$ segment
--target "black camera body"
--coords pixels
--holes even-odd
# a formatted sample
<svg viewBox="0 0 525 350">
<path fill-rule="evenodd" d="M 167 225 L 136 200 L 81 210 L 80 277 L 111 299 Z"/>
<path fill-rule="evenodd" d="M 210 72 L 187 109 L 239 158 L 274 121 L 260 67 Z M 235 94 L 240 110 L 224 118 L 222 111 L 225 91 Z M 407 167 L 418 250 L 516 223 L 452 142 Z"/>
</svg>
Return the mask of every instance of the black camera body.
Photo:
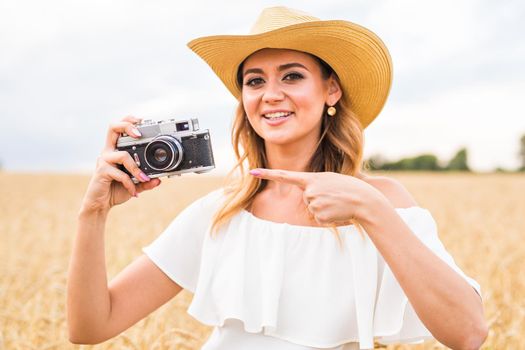
<svg viewBox="0 0 525 350">
<path fill-rule="evenodd" d="M 197 119 L 179 120 L 170 119 L 159 121 L 145 120 L 136 126 L 143 137 L 136 139 L 124 133 L 117 139 L 117 150 L 128 152 L 142 171 L 151 178 L 179 175 L 190 172 L 199 173 L 210 171 L 215 167 L 209 132 L 208 130 L 199 130 L 199 124 Z M 140 182 L 128 172 L 123 165 L 119 165 L 120 170 L 126 172 L 132 179 L 135 184 Z"/>
</svg>

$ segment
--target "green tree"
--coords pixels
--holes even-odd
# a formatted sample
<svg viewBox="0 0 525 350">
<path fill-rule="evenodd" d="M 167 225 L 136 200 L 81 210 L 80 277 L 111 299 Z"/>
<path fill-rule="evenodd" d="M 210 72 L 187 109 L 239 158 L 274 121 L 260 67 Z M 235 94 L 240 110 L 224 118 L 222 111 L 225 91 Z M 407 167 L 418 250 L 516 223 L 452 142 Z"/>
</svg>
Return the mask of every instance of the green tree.
<svg viewBox="0 0 525 350">
<path fill-rule="evenodd" d="M 446 165 L 446 170 L 461 171 L 470 171 L 470 169 L 468 165 L 468 153 L 466 148 L 461 148 L 449 162 L 447 166 Z"/>
<path fill-rule="evenodd" d="M 441 170 L 438 159 L 435 155 L 431 154 L 425 154 L 412 158 L 412 168 L 415 170 L 425 170 L 436 171 Z"/>
<path fill-rule="evenodd" d="M 378 167 L 375 169 L 386 170 L 406 170 L 437 171 L 442 170 L 439 164 L 438 158 L 432 154 L 423 154 L 413 157 L 407 158 L 403 158 L 397 161 L 393 162 L 384 162 Z M 374 163 L 378 163 L 377 161 Z"/>
</svg>

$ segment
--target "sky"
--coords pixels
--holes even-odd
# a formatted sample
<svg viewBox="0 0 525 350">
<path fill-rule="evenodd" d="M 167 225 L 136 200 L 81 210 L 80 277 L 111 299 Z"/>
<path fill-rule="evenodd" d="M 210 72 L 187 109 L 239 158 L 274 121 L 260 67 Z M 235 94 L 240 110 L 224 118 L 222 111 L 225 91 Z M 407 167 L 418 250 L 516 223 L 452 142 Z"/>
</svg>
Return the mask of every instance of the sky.
<svg viewBox="0 0 525 350">
<path fill-rule="evenodd" d="M 192 1 L 186 2 L 162 0 L 71 1 L 1 0 L 0 8 L 0 165 L 9 171 L 90 173 L 103 147 L 108 124 L 129 115 L 155 120 L 199 118 L 201 128 L 210 130 L 216 165 L 215 174 L 226 173 L 234 163 L 229 130 L 236 102 L 209 67 L 186 46 L 187 42 L 199 36 L 222 34 L 247 34 L 263 7 L 280 5 L 299 9 L 322 19 L 343 19 L 363 25 L 380 36 L 390 51 L 394 66 L 394 80 L 389 98 L 379 117 L 365 130 L 365 158 L 376 154 L 391 160 L 426 153 L 433 153 L 446 162 L 462 147 L 467 147 L 470 166 L 477 171 L 490 171 L 497 167 L 512 169 L 519 166 L 519 139 L 525 132 L 525 117 L 522 106 L 525 95 L 525 1 L 471 1 L 362 0 L 284 1 Z"/>
</svg>

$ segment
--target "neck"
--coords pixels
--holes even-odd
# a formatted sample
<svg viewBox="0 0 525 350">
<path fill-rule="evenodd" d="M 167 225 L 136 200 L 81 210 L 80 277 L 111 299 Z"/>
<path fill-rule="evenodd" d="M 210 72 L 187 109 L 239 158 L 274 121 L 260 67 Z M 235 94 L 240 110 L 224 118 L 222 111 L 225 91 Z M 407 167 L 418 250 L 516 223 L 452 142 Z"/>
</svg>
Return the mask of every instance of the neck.
<svg viewBox="0 0 525 350">
<path fill-rule="evenodd" d="M 276 169 L 302 172 L 307 171 L 307 167 L 311 158 L 315 151 L 316 144 L 314 143 L 307 145 L 303 144 L 287 145 L 270 144 L 266 143 L 265 147 L 267 160 L 268 162 L 267 167 L 270 169 Z"/>
</svg>

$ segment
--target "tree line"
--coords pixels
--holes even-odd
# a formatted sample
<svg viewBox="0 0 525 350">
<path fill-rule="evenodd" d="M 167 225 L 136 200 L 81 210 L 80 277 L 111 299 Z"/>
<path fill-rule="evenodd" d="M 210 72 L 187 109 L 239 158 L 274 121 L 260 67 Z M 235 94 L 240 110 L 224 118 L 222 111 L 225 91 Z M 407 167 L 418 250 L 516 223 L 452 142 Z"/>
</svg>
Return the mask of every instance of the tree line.
<svg viewBox="0 0 525 350">
<path fill-rule="evenodd" d="M 366 167 L 371 170 L 409 171 L 463 171 L 468 172 L 472 171 L 468 164 L 468 150 L 462 147 L 449 161 L 444 164 L 433 154 L 428 153 L 419 155 L 412 157 L 404 158 L 394 161 L 389 161 L 378 155 L 373 156 L 365 161 Z M 518 157 L 520 161 L 520 166 L 514 170 L 496 168 L 495 171 L 500 172 L 509 172 L 516 171 L 525 172 L 525 134 L 520 139 Z"/>
<path fill-rule="evenodd" d="M 394 161 L 389 161 L 378 155 L 373 156 L 366 160 L 367 167 L 371 170 L 418 171 L 471 171 L 471 170 L 468 164 L 468 152 L 466 148 L 462 148 L 443 166 L 437 156 L 428 153 L 415 156 L 414 157 L 404 158 Z"/>
</svg>

